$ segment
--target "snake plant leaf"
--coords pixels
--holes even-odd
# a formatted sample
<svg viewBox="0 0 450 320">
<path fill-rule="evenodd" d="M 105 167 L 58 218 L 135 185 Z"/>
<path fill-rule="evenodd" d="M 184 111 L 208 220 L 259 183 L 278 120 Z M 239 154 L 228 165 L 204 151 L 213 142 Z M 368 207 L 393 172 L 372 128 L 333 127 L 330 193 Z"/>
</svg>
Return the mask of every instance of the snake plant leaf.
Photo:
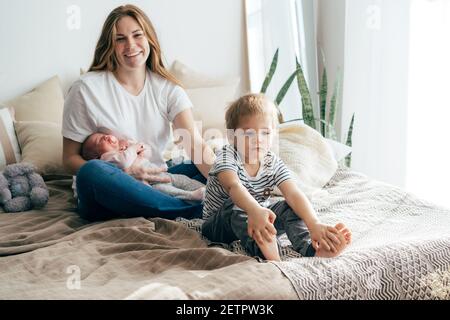
<svg viewBox="0 0 450 320">
<path fill-rule="evenodd" d="M 319 119 L 320 122 L 322 126 L 324 126 L 326 129 L 327 134 L 328 132 L 328 137 L 326 138 L 329 138 L 333 140 L 338 141 L 336 130 L 334 126 L 327 122 L 321 119 Z"/>
<path fill-rule="evenodd" d="M 282 87 L 279 92 L 275 100 L 275 104 L 278 110 L 278 116 L 280 123 L 283 123 L 284 122 L 284 118 L 283 117 L 280 109 L 279 106 L 287 93 L 295 78 L 297 73 L 297 71 L 295 71 L 288 79 Z"/>
<path fill-rule="evenodd" d="M 328 92 L 328 81 L 326 67 L 326 61 L 324 51 L 322 47 L 320 45 L 320 53 L 321 53 L 323 69 L 321 86 L 319 94 L 320 106 L 320 118 L 325 121 L 326 121 L 326 113 L 327 105 L 326 107 Z M 327 126 L 323 123 L 321 123 L 321 130 L 322 136 L 327 137 L 327 133 L 328 134 L 326 130 Z"/>
<path fill-rule="evenodd" d="M 352 140 L 353 130 L 354 124 L 355 114 L 353 114 L 350 124 L 347 136 L 346 146 L 352 147 Z M 352 153 L 350 153 L 345 159 L 346 166 L 350 168 L 351 166 L 351 160 Z"/>
<path fill-rule="evenodd" d="M 320 119 L 326 121 L 326 111 L 327 95 L 328 87 L 327 72 L 325 67 L 324 67 L 322 75 L 322 81 L 319 94 L 320 100 Z M 326 127 L 324 123 L 321 123 L 321 133 L 325 138 L 326 132 Z"/>
<path fill-rule="evenodd" d="M 347 136 L 346 145 L 350 147 L 352 147 L 352 140 L 353 130 L 354 124 L 355 114 L 353 114 L 352 117 L 349 128 Z"/>
<path fill-rule="evenodd" d="M 269 85 L 270 85 L 271 82 L 274 74 L 276 70 L 278 62 L 279 50 L 279 48 L 278 48 L 275 53 L 271 63 L 270 69 L 265 79 L 261 89 L 260 93 L 266 93 Z"/>
<path fill-rule="evenodd" d="M 297 74 L 297 71 L 295 71 L 288 79 L 285 83 L 280 90 L 280 91 L 277 96 L 275 101 L 277 105 L 280 105 L 290 87 L 295 78 Z"/>
<path fill-rule="evenodd" d="M 322 46 L 320 46 L 320 51 L 322 59 L 322 63 L 325 69 L 326 64 L 326 60 L 324 51 Z"/>
<path fill-rule="evenodd" d="M 316 130 L 316 126 L 315 119 L 313 109 L 312 102 L 310 94 L 304 74 L 303 70 L 296 57 L 296 63 L 297 69 L 296 71 L 298 88 L 301 94 L 303 118 L 305 123 L 306 124 Z"/>
<path fill-rule="evenodd" d="M 334 90 L 330 103 L 329 118 L 329 123 L 333 126 L 335 126 L 336 118 L 336 112 L 340 89 L 341 79 L 340 74 L 340 70 L 338 69 L 335 83 Z"/>
</svg>

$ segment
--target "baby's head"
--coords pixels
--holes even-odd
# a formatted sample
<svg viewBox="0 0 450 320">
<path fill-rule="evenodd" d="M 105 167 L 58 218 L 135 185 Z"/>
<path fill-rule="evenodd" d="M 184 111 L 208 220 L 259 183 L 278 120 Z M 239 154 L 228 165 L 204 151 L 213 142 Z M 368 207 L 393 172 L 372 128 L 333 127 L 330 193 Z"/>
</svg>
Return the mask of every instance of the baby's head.
<svg viewBox="0 0 450 320">
<path fill-rule="evenodd" d="M 273 141 L 274 132 L 276 128 L 277 114 L 277 110 L 273 102 L 265 96 L 261 94 L 249 94 L 240 98 L 229 106 L 226 112 L 226 125 L 229 139 L 236 147 L 239 152 L 245 156 L 245 160 L 251 162 L 264 156 L 269 151 Z"/>
<path fill-rule="evenodd" d="M 113 135 L 111 135 L 100 133 L 94 133 L 89 136 L 82 144 L 82 157 L 87 161 L 95 159 L 99 159 L 104 153 L 112 151 L 119 151 L 120 147 L 118 138 Z"/>
</svg>

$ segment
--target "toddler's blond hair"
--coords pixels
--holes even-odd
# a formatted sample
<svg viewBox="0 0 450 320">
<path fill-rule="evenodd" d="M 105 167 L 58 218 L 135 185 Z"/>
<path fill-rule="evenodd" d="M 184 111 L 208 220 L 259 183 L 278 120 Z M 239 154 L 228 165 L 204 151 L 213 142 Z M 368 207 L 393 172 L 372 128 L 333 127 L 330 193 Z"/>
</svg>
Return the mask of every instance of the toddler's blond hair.
<svg viewBox="0 0 450 320">
<path fill-rule="evenodd" d="M 274 127 L 276 125 L 277 115 L 277 110 L 273 102 L 263 94 L 248 94 L 243 96 L 234 102 L 230 104 L 226 111 L 225 117 L 226 123 L 226 129 L 230 130 L 234 130 L 238 128 L 241 119 L 246 116 L 255 115 L 267 115 L 273 118 Z"/>
</svg>

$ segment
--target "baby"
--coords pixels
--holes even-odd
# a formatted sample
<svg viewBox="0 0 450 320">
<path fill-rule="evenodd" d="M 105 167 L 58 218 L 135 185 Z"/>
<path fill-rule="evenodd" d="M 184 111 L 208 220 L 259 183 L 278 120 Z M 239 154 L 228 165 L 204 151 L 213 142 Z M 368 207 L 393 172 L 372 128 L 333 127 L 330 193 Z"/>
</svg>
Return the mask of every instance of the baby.
<svg viewBox="0 0 450 320">
<path fill-rule="evenodd" d="M 119 140 L 115 135 L 100 133 L 93 133 L 82 143 L 82 157 L 86 160 L 100 159 L 116 165 L 121 169 L 124 170 L 133 166 L 157 167 L 149 161 L 150 155 L 150 149 L 146 147 L 143 143 L 139 143 L 129 140 Z M 171 180 L 171 183 L 162 183 L 152 184 L 152 187 L 155 189 L 183 200 L 203 201 L 206 187 L 203 184 L 184 175 L 165 173 L 160 174 L 165 175 Z"/>
</svg>

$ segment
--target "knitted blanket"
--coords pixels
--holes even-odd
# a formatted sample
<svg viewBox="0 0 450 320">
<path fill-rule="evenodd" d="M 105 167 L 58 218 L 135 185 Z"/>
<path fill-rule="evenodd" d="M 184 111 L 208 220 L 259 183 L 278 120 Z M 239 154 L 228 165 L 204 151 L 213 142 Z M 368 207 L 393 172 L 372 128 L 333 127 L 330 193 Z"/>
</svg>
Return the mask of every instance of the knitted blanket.
<svg viewBox="0 0 450 320">
<path fill-rule="evenodd" d="M 282 255 L 282 262 L 275 264 L 291 281 L 300 299 L 450 299 L 450 210 L 435 205 L 393 186 L 370 179 L 364 175 L 341 167 L 328 184 L 319 192 L 315 192 L 312 202 L 322 222 L 334 225 L 341 220 L 349 227 L 353 235 L 353 242 L 341 256 L 332 259 L 314 258 L 302 258 L 290 248 L 289 241 L 285 239 Z M 237 242 L 225 247 L 235 252 L 244 253 L 241 245 Z M 198 230 L 202 221 L 191 221 L 189 225 Z"/>
<path fill-rule="evenodd" d="M 353 232 L 353 243 L 342 256 L 334 259 L 304 258 L 289 259 L 277 264 L 293 284 L 300 299 L 450 299 L 450 210 L 435 205 L 393 186 L 372 180 L 363 175 L 341 168 L 322 192 L 316 194 L 313 203 L 322 221 L 332 224 L 342 220 Z"/>
</svg>

